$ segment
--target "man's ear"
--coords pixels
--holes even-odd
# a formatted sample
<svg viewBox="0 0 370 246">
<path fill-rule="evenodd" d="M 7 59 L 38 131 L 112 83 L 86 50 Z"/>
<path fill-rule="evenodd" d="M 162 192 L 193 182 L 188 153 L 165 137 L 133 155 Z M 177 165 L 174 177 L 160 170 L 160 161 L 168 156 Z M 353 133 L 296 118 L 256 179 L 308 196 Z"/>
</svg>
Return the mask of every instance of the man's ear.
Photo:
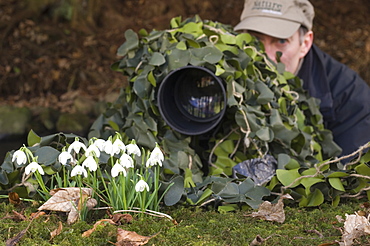
<svg viewBox="0 0 370 246">
<path fill-rule="evenodd" d="M 302 58 L 307 54 L 311 47 L 313 43 L 313 41 L 314 35 L 312 31 L 308 31 L 304 36 L 303 43 L 302 41 L 300 53 L 300 58 Z"/>
</svg>

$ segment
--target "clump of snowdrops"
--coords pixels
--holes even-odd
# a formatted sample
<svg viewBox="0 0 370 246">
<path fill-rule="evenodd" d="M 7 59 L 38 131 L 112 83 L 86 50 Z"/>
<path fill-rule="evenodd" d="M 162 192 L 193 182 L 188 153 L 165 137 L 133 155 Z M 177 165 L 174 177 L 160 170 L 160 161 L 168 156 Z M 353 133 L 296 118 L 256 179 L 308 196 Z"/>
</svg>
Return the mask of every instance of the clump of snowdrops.
<svg viewBox="0 0 370 246">
<path fill-rule="evenodd" d="M 53 173 L 51 179 L 46 179 L 44 176 L 47 171 L 45 166 L 39 164 L 37 160 L 38 156 L 35 156 L 30 149 L 24 146 L 13 153 L 12 162 L 25 167 L 24 171 L 26 175 L 30 176 L 31 183 L 38 185 L 37 191 L 42 198 L 46 201 L 50 197 L 49 193 L 51 189 L 59 188 L 72 187 L 89 188 L 93 189 L 93 196 L 103 204 L 107 205 L 113 211 L 158 212 L 161 200 L 170 187 L 160 194 L 160 173 L 164 156 L 158 144 L 151 151 L 140 147 L 132 140 L 125 144 L 120 134 L 116 133 L 114 136 L 110 136 L 107 140 L 95 138 L 92 138 L 85 143 L 78 137 L 71 143 L 63 147 L 56 161 L 60 163 L 62 167 L 60 171 Z"/>
</svg>

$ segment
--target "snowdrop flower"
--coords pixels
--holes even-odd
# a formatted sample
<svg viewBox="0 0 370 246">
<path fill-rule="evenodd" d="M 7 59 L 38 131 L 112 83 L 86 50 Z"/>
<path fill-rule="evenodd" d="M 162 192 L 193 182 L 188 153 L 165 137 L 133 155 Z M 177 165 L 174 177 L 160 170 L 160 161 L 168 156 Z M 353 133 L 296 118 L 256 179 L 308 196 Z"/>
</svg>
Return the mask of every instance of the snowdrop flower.
<svg viewBox="0 0 370 246">
<path fill-rule="evenodd" d="M 149 193 L 149 187 L 147 183 L 143 180 L 140 180 L 135 186 L 136 193 L 137 192 L 142 192 L 146 189 Z"/>
<path fill-rule="evenodd" d="M 72 161 L 73 159 L 72 155 L 68 152 L 66 151 L 64 151 L 60 153 L 58 157 L 58 161 L 63 165 L 66 165 L 69 159 L 70 160 Z"/>
<path fill-rule="evenodd" d="M 139 148 L 136 144 L 130 143 L 132 144 L 128 144 L 126 147 L 127 154 L 132 155 L 130 154 L 134 154 L 140 157 L 141 156 L 141 152 Z"/>
<path fill-rule="evenodd" d="M 149 158 L 148 158 L 146 162 L 146 167 L 150 167 L 155 166 L 157 162 L 156 161 L 155 159 Z"/>
<path fill-rule="evenodd" d="M 16 159 L 16 161 L 18 165 L 25 164 L 26 164 L 27 160 L 27 157 L 25 153 L 22 150 L 18 150 L 13 153 L 12 161 L 13 163 Z"/>
<path fill-rule="evenodd" d="M 87 172 L 82 166 L 78 165 L 77 165 L 72 169 L 71 173 L 71 177 L 78 175 L 84 175 L 82 176 L 87 177 Z"/>
<path fill-rule="evenodd" d="M 157 144 L 156 146 L 151 153 L 149 158 L 148 159 L 146 163 L 146 167 L 150 167 L 155 165 L 158 164 L 160 166 L 162 166 L 162 162 L 164 161 L 164 156 L 162 152 L 158 146 Z"/>
<path fill-rule="evenodd" d="M 110 140 L 106 140 L 108 141 L 105 141 L 104 148 L 104 152 L 105 152 L 110 155 L 113 156 L 114 154 L 113 149 L 113 145 L 111 141 Z"/>
<path fill-rule="evenodd" d="M 120 164 L 125 168 L 132 168 L 134 167 L 134 163 L 133 160 L 128 154 L 124 153 L 123 153 L 120 158 L 119 161 L 120 159 Z"/>
<path fill-rule="evenodd" d="M 82 165 L 82 167 L 86 167 L 91 171 L 96 171 L 97 169 L 97 164 L 93 156 L 92 157 L 91 155 L 87 157 L 84 161 Z"/>
<path fill-rule="evenodd" d="M 25 174 L 27 175 L 31 173 L 31 172 L 33 173 L 37 171 L 42 175 L 44 175 L 44 171 L 42 167 L 36 162 L 32 162 L 27 166 L 26 166 L 25 170 Z"/>
<path fill-rule="evenodd" d="M 125 151 L 126 150 L 126 146 L 125 145 L 122 141 L 122 140 L 118 138 L 114 141 L 113 146 L 113 150 L 115 154 L 119 154 L 121 151 Z"/>
<path fill-rule="evenodd" d="M 94 155 L 99 158 L 100 156 L 100 151 L 98 147 L 95 145 L 93 144 L 89 146 L 86 150 L 85 155 L 86 157 L 90 156 L 94 156 Z"/>
<path fill-rule="evenodd" d="M 73 149 L 75 153 L 78 154 L 80 152 L 81 148 L 85 150 L 83 151 L 86 151 L 86 146 L 82 143 L 77 140 L 75 140 L 68 148 L 68 152 L 71 153 L 72 153 L 72 151 Z"/>
<path fill-rule="evenodd" d="M 122 151 L 125 151 L 126 146 L 124 144 L 120 139 L 116 139 L 113 144 L 110 139 L 105 142 L 104 151 L 111 156 L 116 155 L 114 154 L 118 154 Z"/>
<path fill-rule="evenodd" d="M 104 151 L 104 149 L 106 141 L 103 139 L 96 139 L 93 144 L 101 151 Z"/>
<path fill-rule="evenodd" d="M 111 171 L 111 175 L 113 178 L 116 177 L 122 172 L 125 177 L 127 174 L 126 170 L 125 169 L 122 165 L 117 162 L 116 163 L 112 168 Z"/>
</svg>

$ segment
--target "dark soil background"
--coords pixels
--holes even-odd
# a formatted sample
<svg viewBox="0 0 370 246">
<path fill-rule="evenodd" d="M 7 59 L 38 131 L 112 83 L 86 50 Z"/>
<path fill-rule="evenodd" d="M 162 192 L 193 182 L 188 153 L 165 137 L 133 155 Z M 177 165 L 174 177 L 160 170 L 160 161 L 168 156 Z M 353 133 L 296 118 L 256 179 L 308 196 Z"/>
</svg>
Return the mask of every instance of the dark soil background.
<svg viewBox="0 0 370 246">
<path fill-rule="evenodd" d="M 110 65 L 117 59 L 116 50 L 124 41 L 124 31 L 130 28 L 136 31 L 143 28 L 149 31 L 153 29 L 161 30 L 168 28 L 170 19 L 177 16 L 191 17 L 197 14 L 202 18 L 233 25 L 238 23 L 244 2 L 243 0 L 135 0 L 78 0 L 80 6 L 78 18 L 68 19 L 68 1 L 48 0 L 41 1 L 25 0 L 0 0 L 0 104 L 10 104 L 18 106 L 37 106 L 50 107 L 67 112 L 73 99 L 80 96 L 88 97 L 97 101 L 106 99 L 106 95 L 117 92 L 125 82 L 125 78 L 120 74 L 110 70 Z M 311 0 L 316 10 L 316 16 L 314 26 L 316 44 L 328 53 L 356 71 L 370 84 L 370 16 L 370 0 Z"/>
</svg>

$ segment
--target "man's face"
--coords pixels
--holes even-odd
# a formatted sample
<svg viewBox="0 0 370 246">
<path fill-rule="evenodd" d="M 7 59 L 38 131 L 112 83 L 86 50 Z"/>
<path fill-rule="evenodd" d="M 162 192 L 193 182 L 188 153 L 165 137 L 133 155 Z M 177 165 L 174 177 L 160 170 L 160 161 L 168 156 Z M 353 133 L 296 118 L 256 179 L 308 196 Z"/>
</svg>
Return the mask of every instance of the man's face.
<svg viewBox="0 0 370 246">
<path fill-rule="evenodd" d="M 306 55 L 310 48 L 312 44 L 313 35 L 310 30 L 301 41 L 298 29 L 292 36 L 286 39 L 282 39 L 269 36 L 258 32 L 252 31 L 247 32 L 259 39 L 263 44 L 265 48 L 266 53 L 270 59 L 276 62 L 276 52 L 281 52 L 282 56 L 280 57 L 280 61 L 286 66 L 286 70 L 294 74 L 296 73 L 298 68 L 300 59 Z"/>
</svg>

